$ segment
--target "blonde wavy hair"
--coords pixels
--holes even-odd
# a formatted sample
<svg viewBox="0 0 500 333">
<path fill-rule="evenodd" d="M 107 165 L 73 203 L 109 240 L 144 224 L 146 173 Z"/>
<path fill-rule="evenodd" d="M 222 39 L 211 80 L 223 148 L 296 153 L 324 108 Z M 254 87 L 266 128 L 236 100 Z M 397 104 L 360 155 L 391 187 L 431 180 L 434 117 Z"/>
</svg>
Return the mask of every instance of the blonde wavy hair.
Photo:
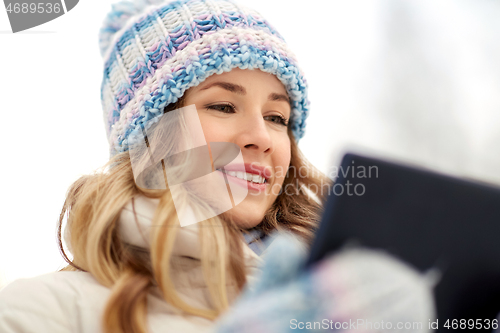
<svg viewBox="0 0 500 333">
<path fill-rule="evenodd" d="M 82 176 L 70 186 L 60 215 L 58 227 L 58 240 L 60 251 L 68 265 L 59 271 L 85 271 L 90 273 L 103 285 L 111 289 L 111 295 L 107 302 L 103 317 L 103 330 L 107 333 L 147 333 L 147 296 L 151 287 L 158 286 L 166 302 L 188 314 L 195 315 L 214 320 L 229 306 L 227 283 L 232 282 L 240 293 L 246 282 L 246 276 L 242 245 L 242 230 L 229 219 L 219 216 L 200 222 L 201 265 L 213 306 L 208 309 L 192 307 L 184 302 L 177 293 L 170 273 L 175 267 L 172 262 L 172 253 L 179 222 L 169 190 L 147 190 L 136 185 L 128 151 L 116 155 L 93 174 Z M 283 186 L 292 189 L 292 195 L 288 191 L 282 191 L 257 227 L 267 234 L 275 230 L 288 230 L 310 243 L 322 213 L 324 200 L 332 181 L 308 162 L 299 150 L 289 125 L 288 132 L 291 143 L 291 168 L 295 171 L 287 173 Z M 122 208 L 132 199 L 141 194 L 147 197 L 160 199 L 152 224 L 161 227 L 153 229 L 150 249 L 146 251 L 122 241 L 118 235 L 117 225 Z M 69 235 L 67 240 L 73 259 L 69 259 L 63 247 L 61 234 L 65 215 L 67 219 L 65 232 Z M 184 101 L 182 97 L 178 102 L 167 106 L 164 112 L 172 111 L 183 106 Z M 311 196 L 304 187 L 316 189 L 318 202 Z M 299 177 L 296 170 L 306 171 L 306 177 Z"/>
</svg>

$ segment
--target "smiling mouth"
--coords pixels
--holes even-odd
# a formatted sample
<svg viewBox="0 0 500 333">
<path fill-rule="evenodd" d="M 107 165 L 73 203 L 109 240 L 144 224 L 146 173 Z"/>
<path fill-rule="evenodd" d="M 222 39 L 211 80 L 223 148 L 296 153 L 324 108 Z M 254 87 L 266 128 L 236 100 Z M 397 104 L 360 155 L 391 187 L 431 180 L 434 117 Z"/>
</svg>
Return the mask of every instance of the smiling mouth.
<svg viewBox="0 0 500 333">
<path fill-rule="evenodd" d="M 265 184 L 267 183 L 267 179 L 259 175 L 255 174 L 248 173 L 240 171 L 228 171 L 220 169 L 216 170 L 219 171 L 233 177 L 240 179 L 245 180 L 251 183 L 258 184 Z"/>
</svg>

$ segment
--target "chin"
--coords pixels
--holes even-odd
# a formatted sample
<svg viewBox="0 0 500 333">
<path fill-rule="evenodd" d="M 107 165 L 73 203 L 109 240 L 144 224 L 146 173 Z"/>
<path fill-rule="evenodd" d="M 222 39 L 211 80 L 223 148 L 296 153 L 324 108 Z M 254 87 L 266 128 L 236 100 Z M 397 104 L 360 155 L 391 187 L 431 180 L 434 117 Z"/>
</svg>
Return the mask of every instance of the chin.
<svg viewBox="0 0 500 333">
<path fill-rule="evenodd" d="M 243 229 L 250 229 L 256 226 L 261 223 L 264 217 L 264 214 L 249 214 L 250 210 L 251 209 L 234 211 L 236 209 L 241 207 L 236 207 L 220 215 L 226 220 L 231 219 L 235 225 Z"/>
</svg>

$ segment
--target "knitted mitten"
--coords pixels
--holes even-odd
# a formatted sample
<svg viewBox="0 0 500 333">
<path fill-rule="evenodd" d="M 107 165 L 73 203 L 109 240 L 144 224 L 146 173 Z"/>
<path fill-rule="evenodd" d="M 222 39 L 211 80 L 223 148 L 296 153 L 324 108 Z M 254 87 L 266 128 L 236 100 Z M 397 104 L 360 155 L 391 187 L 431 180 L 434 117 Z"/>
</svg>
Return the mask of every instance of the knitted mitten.
<svg viewBox="0 0 500 333">
<path fill-rule="evenodd" d="M 302 269 L 308 254 L 305 245 L 289 233 L 272 236 L 269 245 L 263 256 L 265 260 L 262 271 L 257 281 L 246 290 L 232 308 L 219 319 L 216 332 L 271 332 L 275 333 L 294 331 L 302 328 L 311 331 L 327 331 L 386 332 L 402 331 L 409 332 L 429 332 L 429 322 L 435 320 L 435 313 L 431 279 L 384 252 L 359 248 L 346 249 L 327 257 L 308 270 Z"/>
</svg>

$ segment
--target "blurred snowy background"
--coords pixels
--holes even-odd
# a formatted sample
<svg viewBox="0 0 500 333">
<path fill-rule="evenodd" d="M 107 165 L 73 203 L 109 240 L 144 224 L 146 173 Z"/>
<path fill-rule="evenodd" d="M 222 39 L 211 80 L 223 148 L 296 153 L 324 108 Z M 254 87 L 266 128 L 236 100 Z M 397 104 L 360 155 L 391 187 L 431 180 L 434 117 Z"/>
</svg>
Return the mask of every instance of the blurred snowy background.
<svg viewBox="0 0 500 333">
<path fill-rule="evenodd" d="M 412 163 L 455 175 L 500 184 L 500 59 L 500 1 L 486 0 L 384 0 L 317 0 L 301 1 L 238 0 L 260 11 L 283 35 L 299 60 L 310 86 L 311 111 L 305 135 L 299 146 L 308 158 L 325 173 L 330 174 L 344 152 L 350 150 Z M 107 161 L 108 151 L 101 111 L 100 96 L 102 62 L 99 54 L 97 34 L 103 19 L 114 0 L 82 1 L 69 13 L 53 21 L 17 34 L 11 34 L 6 12 L 0 8 L 1 79 L 0 84 L 0 106 L 4 121 L 0 135 L 4 150 L 1 166 L 3 195 L 0 205 L 0 286 L 20 277 L 29 277 L 57 270 L 65 265 L 56 245 L 56 224 L 68 186 L 81 175 L 92 172 Z"/>
</svg>

